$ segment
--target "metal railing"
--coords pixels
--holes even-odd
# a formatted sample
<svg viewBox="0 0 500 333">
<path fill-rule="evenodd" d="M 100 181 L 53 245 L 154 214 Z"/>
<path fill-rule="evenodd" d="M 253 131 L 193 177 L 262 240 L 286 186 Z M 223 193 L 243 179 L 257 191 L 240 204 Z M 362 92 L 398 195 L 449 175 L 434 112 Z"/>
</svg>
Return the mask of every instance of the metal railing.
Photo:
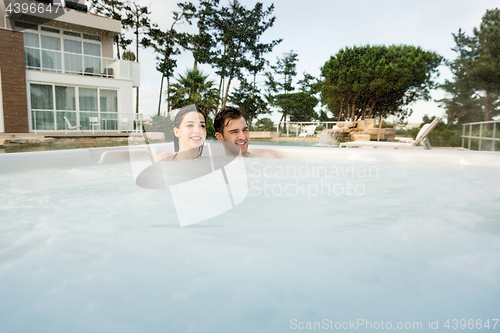
<svg viewBox="0 0 500 333">
<path fill-rule="evenodd" d="M 143 120 L 143 115 L 134 113 L 100 112 L 71 111 L 35 110 L 31 110 L 32 120 L 32 126 L 33 132 L 42 132 L 46 131 L 55 132 L 66 132 L 70 131 L 87 132 L 113 132 L 117 133 L 124 132 L 143 132 L 142 126 Z"/>
<path fill-rule="evenodd" d="M 292 122 L 289 121 L 285 122 L 281 122 L 276 125 L 276 131 L 280 133 L 280 129 L 282 126 L 286 126 L 286 136 L 288 137 L 293 136 L 297 137 L 304 132 L 306 126 L 311 125 L 322 126 L 326 129 L 333 128 L 334 125 L 343 124 L 348 122 L 344 121 L 326 121 L 304 122 Z M 289 133 L 292 132 L 292 134 Z"/>
<path fill-rule="evenodd" d="M 107 78 L 133 80 L 133 63 L 129 61 L 86 55 L 67 53 L 60 51 L 53 51 L 41 50 L 46 53 L 51 52 L 52 58 L 48 59 L 48 55 L 44 54 L 45 58 L 40 58 L 40 49 L 25 47 L 26 59 L 26 69 L 67 74 L 73 74 Z"/>
<path fill-rule="evenodd" d="M 484 151 L 496 151 L 496 145 L 495 143 L 500 141 L 500 134 L 497 130 L 497 126 L 500 122 L 500 120 L 495 121 L 490 121 L 476 122 L 463 124 L 462 143 L 462 148 L 465 148 L 465 141 L 467 138 L 467 149 L 473 150 Z M 465 130 L 468 126 L 468 131 Z M 466 131 L 468 134 L 466 136 Z"/>
</svg>

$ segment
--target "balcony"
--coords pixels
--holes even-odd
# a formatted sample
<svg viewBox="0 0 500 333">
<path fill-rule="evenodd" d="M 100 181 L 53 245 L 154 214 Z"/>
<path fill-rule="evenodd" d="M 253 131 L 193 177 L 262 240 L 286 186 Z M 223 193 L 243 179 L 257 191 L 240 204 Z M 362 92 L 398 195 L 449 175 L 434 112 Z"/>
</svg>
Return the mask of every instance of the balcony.
<svg viewBox="0 0 500 333">
<path fill-rule="evenodd" d="M 47 72 L 89 76 L 113 79 L 128 80 L 133 81 L 133 86 L 139 86 L 140 77 L 139 72 L 139 63 L 122 60 L 93 56 L 77 54 L 65 53 L 54 51 L 42 50 L 41 55 L 38 49 L 25 48 L 26 66 L 26 70 L 35 70 Z"/>
</svg>

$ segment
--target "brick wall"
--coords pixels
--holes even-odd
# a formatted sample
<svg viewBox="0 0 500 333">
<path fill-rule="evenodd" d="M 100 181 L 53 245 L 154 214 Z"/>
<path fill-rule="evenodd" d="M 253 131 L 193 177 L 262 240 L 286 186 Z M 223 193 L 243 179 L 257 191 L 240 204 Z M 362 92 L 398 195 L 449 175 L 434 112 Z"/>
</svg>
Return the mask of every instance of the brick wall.
<svg viewBox="0 0 500 333">
<path fill-rule="evenodd" d="M 4 123 L 5 133 L 25 133 L 29 132 L 28 112 L 26 85 L 24 46 L 23 33 L 4 29 L 0 29 L 0 58 L 1 84 L 3 105 Z"/>
</svg>

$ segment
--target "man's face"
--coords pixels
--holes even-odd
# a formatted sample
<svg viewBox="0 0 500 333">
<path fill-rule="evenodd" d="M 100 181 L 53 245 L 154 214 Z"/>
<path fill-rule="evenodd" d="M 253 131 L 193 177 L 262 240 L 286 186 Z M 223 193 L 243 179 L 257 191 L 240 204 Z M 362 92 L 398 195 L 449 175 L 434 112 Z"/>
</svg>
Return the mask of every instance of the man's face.
<svg viewBox="0 0 500 333">
<path fill-rule="evenodd" d="M 246 121 L 243 117 L 238 118 L 230 120 L 223 129 L 223 133 L 216 133 L 216 136 L 219 141 L 225 143 L 226 153 L 228 152 L 234 155 L 238 155 L 241 150 L 243 156 L 247 154 L 249 139 L 249 130 Z"/>
</svg>

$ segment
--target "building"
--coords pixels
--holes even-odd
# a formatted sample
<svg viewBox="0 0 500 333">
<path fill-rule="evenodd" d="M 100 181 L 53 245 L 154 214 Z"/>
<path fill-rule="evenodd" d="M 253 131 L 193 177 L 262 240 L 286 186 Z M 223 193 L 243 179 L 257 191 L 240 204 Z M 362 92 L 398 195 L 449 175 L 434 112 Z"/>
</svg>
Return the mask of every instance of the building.
<svg viewBox="0 0 500 333">
<path fill-rule="evenodd" d="M 57 132 L 80 131 L 87 132 L 112 132 L 133 131 L 136 123 L 142 123 L 141 114 L 134 114 L 133 88 L 140 85 L 139 63 L 113 59 L 113 40 L 121 31 L 121 22 L 88 12 L 84 0 L 66 1 L 62 0 L 10 0 L 11 4 L 6 1 L 0 1 L 0 133 Z M 56 8 L 59 15 L 54 15 Z"/>
</svg>

